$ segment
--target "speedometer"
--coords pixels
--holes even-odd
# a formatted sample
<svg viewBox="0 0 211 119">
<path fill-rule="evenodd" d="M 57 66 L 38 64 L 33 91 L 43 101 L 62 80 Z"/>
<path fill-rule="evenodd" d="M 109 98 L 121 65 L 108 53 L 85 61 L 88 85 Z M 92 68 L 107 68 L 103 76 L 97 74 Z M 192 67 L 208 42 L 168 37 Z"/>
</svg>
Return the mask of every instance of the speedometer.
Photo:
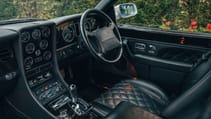
<svg viewBox="0 0 211 119">
<path fill-rule="evenodd" d="M 85 22 L 85 29 L 88 31 L 92 31 L 96 30 L 98 26 L 96 22 L 96 19 L 92 17 L 90 18 L 88 18 Z"/>
<path fill-rule="evenodd" d="M 63 40 L 68 43 L 72 42 L 74 39 L 74 29 L 71 25 L 70 27 L 65 28 L 62 33 Z"/>
</svg>

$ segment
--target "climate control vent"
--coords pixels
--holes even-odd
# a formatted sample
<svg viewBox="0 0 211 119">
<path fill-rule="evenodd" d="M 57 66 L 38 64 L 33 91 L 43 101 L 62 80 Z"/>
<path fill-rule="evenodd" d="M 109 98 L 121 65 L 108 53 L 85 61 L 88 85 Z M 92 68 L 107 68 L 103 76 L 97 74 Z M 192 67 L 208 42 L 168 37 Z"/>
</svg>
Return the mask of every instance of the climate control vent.
<svg viewBox="0 0 211 119">
<path fill-rule="evenodd" d="M 6 49 L 0 49 L 0 62 L 7 62 L 13 58 L 13 52 L 11 50 L 4 48 Z"/>
</svg>

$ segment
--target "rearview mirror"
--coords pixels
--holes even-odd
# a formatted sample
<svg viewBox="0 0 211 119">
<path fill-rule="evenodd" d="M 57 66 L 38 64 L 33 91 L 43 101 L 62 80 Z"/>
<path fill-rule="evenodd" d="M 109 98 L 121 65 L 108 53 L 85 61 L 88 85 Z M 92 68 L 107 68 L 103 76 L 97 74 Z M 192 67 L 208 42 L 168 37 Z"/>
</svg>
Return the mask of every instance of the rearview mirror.
<svg viewBox="0 0 211 119">
<path fill-rule="evenodd" d="M 115 7 L 115 11 L 116 19 L 124 18 L 128 18 L 136 15 L 137 13 L 137 8 L 135 4 L 133 3 L 123 3 L 125 4 L 120 4 L 116 6 Z"/>
</svg>

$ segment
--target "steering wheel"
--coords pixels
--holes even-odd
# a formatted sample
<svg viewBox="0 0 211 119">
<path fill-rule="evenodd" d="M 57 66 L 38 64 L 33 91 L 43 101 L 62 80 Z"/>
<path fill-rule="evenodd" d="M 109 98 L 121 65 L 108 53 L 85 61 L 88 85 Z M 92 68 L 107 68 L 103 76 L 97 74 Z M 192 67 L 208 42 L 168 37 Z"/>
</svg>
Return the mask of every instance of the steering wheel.
<svg viewBox="0 0 211 119">
<path fill-rule="evenodd" d="M 83 40 L 86 46 L 92 55 L 101 61 L 108 63 L 114 63 L 118 61 L 121 57 L 123 52 L 123 46 L 122 39 L 121 39 L 119 31 L 117 27 L 110 17 L 103 12 L 99 10 L 95 9 L 88 9 L 90 10 L 86 10 L 82 15 L 80 21 L 80 29 L 82 37 Z M 91 30 L 87 29 L 86 25 L 87 19 L 91 17 L 91 16 L 96 17 L 97 17 L 96 22 L 100 23 L 101 24 L 100 27 L 96 28 L 95 30 Z"/>
</svg>

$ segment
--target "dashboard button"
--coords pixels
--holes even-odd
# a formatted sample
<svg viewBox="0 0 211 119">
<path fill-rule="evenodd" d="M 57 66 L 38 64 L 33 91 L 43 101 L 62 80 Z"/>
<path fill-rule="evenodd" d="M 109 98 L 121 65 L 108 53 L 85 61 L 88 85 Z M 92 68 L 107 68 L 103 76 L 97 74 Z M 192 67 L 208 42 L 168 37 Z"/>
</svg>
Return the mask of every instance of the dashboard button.
<svg viewBox="0 0 211 119">
<path fill-rule="evenodd" d="M 150 54 L 154 54 L 153 55 L 157 53 L 153 50 L 148 50 L 149 55 Z"/>
<path fill-rule="evenodd" d="M 153 45 L 149 45 L 149 50 L 151 50 L 156 51 L 157 49 L 157 47 Z"/>
<path fill-rule="evenodd" d="M 40 57 L 35 58 L 34 61 L 36 63 L 42 62 L 43 59 L 41 55 Z"/>
<path fill-rule="evenodd" d="M 39 49 L 35 51 L 35 55 L 38 56 L 42 55 L 41 54 L 41 51 Z"/>
</svg>

